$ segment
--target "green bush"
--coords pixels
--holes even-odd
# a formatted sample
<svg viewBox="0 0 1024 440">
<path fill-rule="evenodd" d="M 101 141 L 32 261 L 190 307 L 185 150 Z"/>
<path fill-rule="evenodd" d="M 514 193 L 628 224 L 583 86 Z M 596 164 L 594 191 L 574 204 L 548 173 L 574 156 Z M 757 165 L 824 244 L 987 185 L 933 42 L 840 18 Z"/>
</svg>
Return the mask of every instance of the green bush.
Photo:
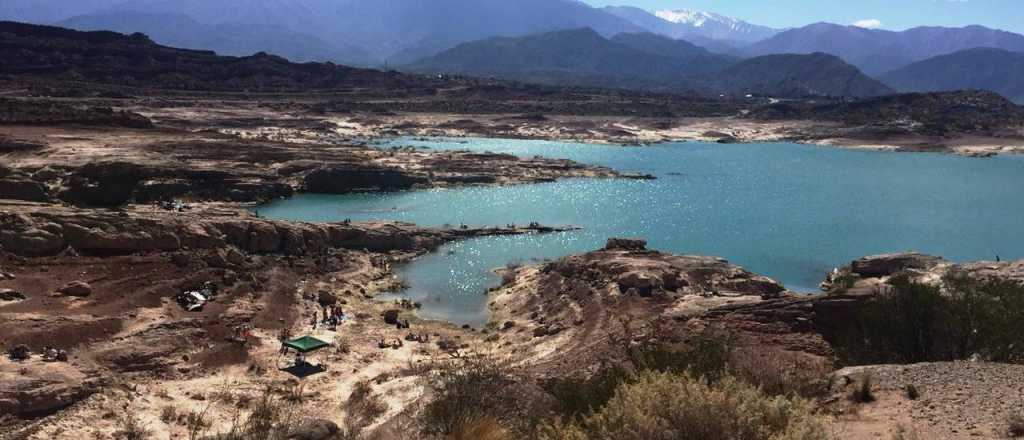
<svg viewBox="0 0 1024 440">
<path fill-rule="evenodd" d="M 630 349 L 630 360 L 637 371 L 653 371 L 678 373 L 687 372 L 696 377 L 702 377 L 712 381 L 716 380 L 725 375 L 729 367 L 731 348 L 731 341 L 725 336 L 714 334 L 705 334 L 698 337 L 689 347 L 678 349 L 663 345 L 649 344 Z"/>
<path fill-rule="evenodd" d="M 1024 322 L 1018 318 L 1024 315 L 1024 287 L 1014 282 L 999 280 L 976 280 L 960 274 L 952 274 L 944 279 L 944 287 L 917 283 L 901 277 L 890 281 L 892 290 L 881 293 L 858 311 L 855 323 L 833 337 L 832 343 L 845 364 L 906 363 L 929 362 L 967 359 L 975 356 L 994 362 L 1024 362 L 1024 346 L 1020 335 L 1024 334 Z"/>
<path fill-rule="evenodd" d="M 603 406 L 613 397 L 616 389 L 631 378 L 630 373 L 621 367 L 606 366 L 590 377 L 571 377 L 551 379 L 545 383 L 544 389 L 556 399 L 558 411 L 565 417 L 576 418 L 589 414 Z"/>
<path fill-rule="evenodd" d="M 814 440 L 827 438 L 824 423 L 814 412 L 807 401 L 798 398 L 768 397 L 754 387 L 729 376 L 724 376 L 714 383 L 685 374 L 647 372 L 640 375 L 635 382 L 622 385 L 603 408 L 579 422 L 554 422 L 543 425 L 538 431 L 537 437 L 546 440 L 691 440 Z"/>
</svg>

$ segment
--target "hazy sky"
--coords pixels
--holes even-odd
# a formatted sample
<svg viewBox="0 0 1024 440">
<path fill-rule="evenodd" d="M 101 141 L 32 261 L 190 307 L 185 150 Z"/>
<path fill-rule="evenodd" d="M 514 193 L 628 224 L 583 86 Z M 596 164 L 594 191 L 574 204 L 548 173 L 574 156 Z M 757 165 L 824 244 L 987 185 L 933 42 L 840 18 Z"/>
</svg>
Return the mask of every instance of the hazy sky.
<svg viewBox="0 0 1024 440">
<path fill-rule="evenodd" d="M 753 23 L 779 27 L 793 27 L 821 21 L 849 24 L 857 22 L 886 29 L 900 30 L 922 25 L 960 26 L 974 24 L 1024 33 L 1024 0 L 583 0 L 595 6 L 618 5 L 624 4 L 650 9 L 670 9 L 687 8 L 719 13 L 736 17 Z"/>
</svg>

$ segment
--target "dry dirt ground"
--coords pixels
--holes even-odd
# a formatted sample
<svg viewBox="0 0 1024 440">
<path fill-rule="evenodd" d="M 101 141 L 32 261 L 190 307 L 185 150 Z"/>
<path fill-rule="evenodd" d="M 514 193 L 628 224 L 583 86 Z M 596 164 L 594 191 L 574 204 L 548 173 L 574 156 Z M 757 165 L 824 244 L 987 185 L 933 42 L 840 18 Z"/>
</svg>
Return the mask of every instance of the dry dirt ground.
<svg viewBox="0 0 1024 440">
<path fill-rule="evenodd" d="M 28 361 L 0 360 L 0 404 L 23 411 L 24 420 L 3 418 L 0 438 L 60 439 L 70 435 L 113 439 L 126 412 L 132 413 L 159 438 L 187 438 L 187 413 L 204 414 L 210 434 L 227 430 L 268 388 L 294 405 L 296 420 L 328 419 L 341 423 L 347 414 L 344 404 L 356 382 L 368 382 L 387 407 L 377 422 L 392 418 L 423 395 L 422 365 L 449 359 L 453 350 L 483 349 L 483 335 L 479 330 L 460 328 L 450 324 L 417 319 L 414 305 L 379 301 L 374 297 L 399 285 L 388 264 L 379 261 L 402 261 L 416 254 L 335 249 L 324 255 L 246 255 L 226 268 L 204 251 L 156 252 L 108 256 L 79 256 L 71 250 L 52 257 L 27 258 L 3 254 L 0 287 L 22 293 L 26 299 L 0 302 L 0 342 L 5 350 L 24 343 L 37 352 L 46 346 L 69 350 L 69 362 L 44 362 L 38 353 Z M 333 345 L 308 358 L 326 369 L 307 376 L 301 371 L 280 369 L 293 364 L 293 356 L 279 353 L 282 328 L 293 336 L 312 335 Z M 198 312 L 185 312 L 173 298 L 177 293 L 211 280 L 222 286 L 214 301 Z M 334 329 L 312 324 L 313 316 L 321 314 L 324 297 L 336 298 L 349 319 Z M 93 292 L 85 297 L 61 295 L 55 292 L 71 281 L 88 282 Z M 399 321 L 408 322 L 410 328 L 400 329 L 381 318 L 386 310 L 399 310 Z M 251 326 L 251 334 L 243 343 L 237 339 L 239 325 Z M 422 336 L 422 342 L 406 340 L 409 335 Z"/>
<path fill-rule="evenodd" d="M 846 368 L 834 373 L 836 393 L 834 399 L 841 412 L 836 418 L 836 431 L 840 438 L 887 438 L 948 439 L 981 438 L 989 439 L 1008 438 L 1008 427 L 1011 416 L 1024 414 L 1024 366 L 965 361 L 906 365 L 884 365 Z M 876 401 L 868 403 L 854 403 L 849 401 L 849 396 L 865 376 L 870 376 Z M 908 397 L 908 389 L 911 385 L 919 395 L 915 398 Z"/>
</svg>

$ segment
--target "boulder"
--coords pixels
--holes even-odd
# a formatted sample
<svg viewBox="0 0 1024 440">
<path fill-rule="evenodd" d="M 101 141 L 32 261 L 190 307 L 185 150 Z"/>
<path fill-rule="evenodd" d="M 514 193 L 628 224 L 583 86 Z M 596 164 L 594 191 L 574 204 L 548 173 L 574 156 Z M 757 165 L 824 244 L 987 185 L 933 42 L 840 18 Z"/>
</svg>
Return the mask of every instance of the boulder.
<svg viewBox="0 0 1024 440">
<path fill-rule="evenodd" d="M 391 325 L 396 325 L 398 322 L 398 318 L 400 311 L 396 309 L 392 309 L 384 312 L 383 317 L 385 323 Z"/>
<path fill-rule="evenodd" d="M 228 248 L 225 254 L 225 260 L 230 264 L 234 266 L 240 266 L 244 265 L 246 261 L 246 257 L 240 252 L 234 248 Z"/>
<path fill-rule="evenodd" d="M 869 278 L 886 277 L 909 269 L 920 270 L 929 270 L 938 265 L 943 261 L 941 257 L 930 256 L 914 252 L 903 252 L 905 253 L 886 254 L 863 257 L 851 263 L 851 271 L 863 277 Z"/>
<path fill-rule="evenodd" d="M 47 187 L 40 183 L 32 180 L 16 179 L 0 179 L 0 199 L 8 199 L 41 202 L 50 201 L 50 196 Z"/>
<path fill-rule="evenodd" d="M 371 167 L 355 165 L 334 165 L 317 169 L 306 175 L 304 179 L 304 185 L 307 192 L 313 193 L 342 194 L 360 190 L 401 190 L 411 188 L 417 184 L 425 183 L 429 180 L 424 177 L 410 175 L 399 169 L 393 168 Z"/>
<path fill-rule="evenodd" d="M 61 173 L 57 170 L 48 166 L 38 170 L 31 175 L 32 180 L 42 182 L 54 180 L 60 177 Z"/>
<path fill-rule="evenodd" d="M 338 301 L 337 297 L 334 293 L 324 290 L 318 291 L 318 303 L 322 306 L 335 305 Z"/>
<path fill-rule="evenodd" d="M 295 428 L 288 434 L 287 439 L 292 440 L 325 440 L 334 438 L 340 431 L 339 426 L 330 420 L 320 419 L 314 419 Z"/>
<path fill-rule="evenodd" d="M 627 250 L 631 251 L 640 250 L 645 250 L 647 243 L 645 239 L 623 238 L 609 238 L 604 249 L 607 250 Z"/>
<path fill-rule="evenodd" d="M 93 290 L 89 284 L 82 281 L 75 281 L 69 283 L 56 291 L 66 296 L 82 297 L 86 297 L 92 294 Z"/>
<path fill-rule="evenodd" d="M 58 225 L 51 223 L 36 225 L 30 217 L 19 215 L 11 215 L 7 216 L 0 216 L 0 244 L 5 250 L 21 256 L 49 256 L 54 255 L 63 250 L 66 244 L 61 232 L 62 228 Z"/>
<path fill-rule="evenodd" d="M 627 292 L 634 288 L 641 296 L 647 296 L 651 295 L 653 291 L 663 287 L 663 279 L 654 274 L 643 271 L 631 271 L 620 274 L 616 277 L 616 281 L 620 287 L 620 291 Z"/>
<path fill-rule="evenodd" d="M 0 301 L 17 301 L 26 299 L 24 293 L 11 289 L 0 289 Z"/>
<path fill-rule="evenodd" d="M 192 263 L 193 259 L 191 255 L 187 253 L 183 252 L 179 252 L 171 255 L 171 259 L 172 263 L 179 267 L 187 267 Z"/>
<path fill-rule="evenodd" d="M 42 367 L 28 368 L 17 371 L 0 371 L 0 408 L 0 414 L 11 414 L 23 417 L 36 417 L 48 415 L 82 400 L 98 390 L 99 381 L 96 377 L 82 372 L 64 363 L 59 366 L 49 365 Z"/>
</svg>

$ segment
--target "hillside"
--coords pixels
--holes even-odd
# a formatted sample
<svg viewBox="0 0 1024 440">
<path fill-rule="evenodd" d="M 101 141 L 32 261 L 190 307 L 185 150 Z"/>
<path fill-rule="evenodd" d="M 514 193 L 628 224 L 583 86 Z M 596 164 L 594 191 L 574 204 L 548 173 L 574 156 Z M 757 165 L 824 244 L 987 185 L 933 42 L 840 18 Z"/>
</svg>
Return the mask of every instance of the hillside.
<svg viewBox="0 0 1024 440">
<path fill-rule="evenodd" d="M 611 41 L 634 49 L 673 59 L 688 61 L 690 65 L 689 73 L 695 73 L 714 72 L 735 63 L 738 59 L 730 56 L 713 53 L 707 49 L 681 39 L 674 39 L 661 35 L 650 33 L 623 33 L 612 37 Z"/>
<path fill-rule="evenodd" d="M 590 27 L 607 36 L 622 32 L 640 32 L 644 29 L 625 20 L 575 0 L 469 0 L 384 0 L 380 1 L 348 0 L 92 0 L 69 2 L 65 0 L 5 0 L 0 6 L 0 19 L 52 23 L 79 15 L 133 11 L 155 14 L 181 14 L 207 25 L 275 26 L 334 44 L 343 44 L 363 48 L 375 58 L 397 64 L 440 52 L 463 42 L 496 36 L 516 36 L 571 28 Z M 150 29 L 140 29 L 146 34 L 155 33 Z"/>
<path fill-rule="evenodd" d="M 786 31 L 746 48 L 742 53 L 751 56 L 786 53 L 804 54 L 818 52 L 833 54 L 856 66 L 869 75 L 877 75 L 897 69 L 917 61 L 962 50 L 980 47 L 992 47 L 1015 51 L 1024 51 L 1024 35 L 990 29 L 980 26 L 969 26 L 961 28 L 919 27 L 900 32 L 838 25 L 827 23 L 819 23 Z"/>
<path fill-rule="evenodd" d="M 404 89 L 428 85 L 425 79 L 399 74 L 320 63 L 297 64 L 280 57 L 261 53 L 246 57 L 219 56 L 213 52 L 179 49 L 158 45 L 143 34 L 125 35 L 108 31 L 88 32 L 10 22 L 0 22 L 0 71 L 0 75 L 31 81 L 47 80 L 82 81 L 138 87 L 189 90 L 241 90 L 258 91 L 361 87 Z"/>
<path fill-rule="evenodd" d="M 811 96 L 831 96 L 864 97 L 892 93 L 888 87 L 864 75 L 854 67 L 833 56 L 824 54 L 767 56 L 739 62 L 733 58 L 712 53 L 686 42 L 650 34 L 621 34 L 609 40 L 589 29 L 547 33 L 516 38 L 495 38 L 468 43 L 410 65 L 407 69 L 417 72 L 444 73 L 494 77 L 547 84 L 579 84 L 604 87 L 688 92 L 706 96 L 754 94 L 764 96 L 797 98 Z"/>
<path fill-rule="evenodd" d="M 368 66 L 378 63 L 367 51 L 340 41 L 329 43 L 312 36 L 272 25 L 226 23 L 213 25 L 200 23 L 186 15 L 122 11 L 78 16 L 59 22 L 60 26 L 83 31 L 111 31 L 128 34 L 139 32 L 144 33 L 160 44 L 173 47 L 202 50 L 211 50 L 223 55 L 244 56 L 262 52 L 274 53 L 296 62 L 330 61 L 348 65 Z"/>
<path fill-rule="evenodd" d="M 407 67 L 412 71 L 446 73 L 485 76 L 548 84 L 583 84 L 595 86 L 631 88 L 659 88 L 680 89 L 685 87 L 683 78 L 692 66 L 685 60 L 666 57 L 610 41 L 591 29 L 577 29 L 539 34 L 515 38 L 499 37 L 463 44 L 434 56 L 419 61 Z"/>
<path fill-rule="evenodd" d="M 930 135 L 944 135 L 948 133 L 981 133 L 1008 127 L 1024 127 L 1024 109 L 996 93 L 980 91 L 959 91 L 939 93 L 914 93 L 894 95 L 866 99 L 854 102 L 806 103 L 780 103 L 760 108 L 750 113 L 748 117 L 761 120 L 814 120 L 838 122 L 851 126 L 870 125 L 900 127 L 915 133 Z"/>
<path fill-rule="evenodd" d="M 719 93 L 781 97 L 834 96 L 853 97 L 867 97 L 889 94 L 893 91 L 883 84 L 865 75 L 855 67 L 834 56 L 822 53 L 806 55 L 771 55 L 744 60 L 711 76 L 704 78 L 704 83 Z"/>
<path fill-rule="evenodd" d="M 906 92 L 926 92 L 968 89 L 987 90 L 999 93 L 1020 104 L 1024 102 L 1024 53 L 991 48 L 977 48 L 923 60 L 879 77 L 883 82 L 898 90 Z"/>
</svg>

